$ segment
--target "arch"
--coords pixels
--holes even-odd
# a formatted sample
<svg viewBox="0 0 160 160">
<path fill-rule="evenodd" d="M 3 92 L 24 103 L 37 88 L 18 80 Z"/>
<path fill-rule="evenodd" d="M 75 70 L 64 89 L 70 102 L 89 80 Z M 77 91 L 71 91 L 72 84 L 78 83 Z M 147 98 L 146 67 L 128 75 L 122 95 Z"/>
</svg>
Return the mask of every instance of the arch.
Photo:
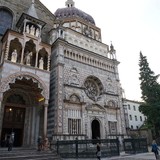
<svg viewBox="0 0 160 160">
<path fill-rule="evenodd" d="M 3 35 L 6 31 L 8 29 L 12 28 L 13 18 L 13 14 L 10 9 L 9 9 L 5 7 L 1 7 L 0 10 L 0 18 L 1 16 L 0 25 L 0 35 Z"/>
<path fill-rule="evenodd" d="M 69 98 L 71 102 L 73 102 L 80 103 L 80 99 L 79 96 L 75 95 L 77 94 L 73 94 L 69 96 L 71 97 Z"/>
<path fill-rule="evenodd" d="M 14 38 L 16 39 L 11 40 L 10 44 L 9 53 L 8 60 L 11 60 L 12 54 L 15 49 L 17 52 L 17 61 L 16 62 L 20 63 L 21 59 L 22 48 L 22 44 L 20 42 L 18 38 Z"/>
<path fill-rule="evenodd" d="M 100 139 L 101 138 L 100 131 L 100 124 L 99 120 L 95 119 L 94 119 L 91 124 L 92 132 L 92 139 Z"/>
<path fill-rule="evenodd" d="M 13 95 L 13 93 L 9 95 L 6 100 L 7 103 L 17 103 L 18 100 L 19 104 L 23 105 L 27 104 L 26 103 L 22 95 L 18 93 L 19 94 L 14 93 Z"/>
<path fill-rule="evenodd" d="M 10 84 L 11 84 L 15 83 L 16 79 L 22 80 L 22 78 L 26 78 L 27 80 L 32 79 L 33 82 L 38 84 L 38 88 L 42 89 L 41 93 L 46 100 L 50 99 L 49 98 L 49 90 L 43 81 L 36 75 L 32 73 L 28 72 L 19 72 L 14 74 L 13 74 L 9 76 L 2 81 L 0 85 L 0 91 L 3 92 L 4 92 L 10 89 Z"/>
<path fill-rule="evenodd" d="M 33 41 L 33 40 L 30 39 L 30 40 L 26 42 L 24 52 L 24 64 L 30 65 L 34 67 L 35 67 L 36 57 L 36 45 Z M 30 61 L 28 64 L 27 59 L 28 55 L 30 58 L 29 62 Z"/>
<path fill-rule="evenodd" d="M 43 60 L 44 66 L 43 64 L 43 69 L 46 70 L 47 70 L 48 58 L 48 53 L 45 48 L 41 48 L 43 49 L 39 50 L 38 57 L 38 66 L 40 69 L 40 61 L 41 57 Z"/>
<path fill-rule="evenodd" d="M 12 92 L 5 92 L 3 98 L 4 96 L 3 102 L 6 103 L 7 103 L 8 99 L 7 101 L 8 97 L 10 97 L 11 95 L 11 97 L 16 94 L 16 95 L 20 95 L 23 99 L 25 102 L 25 104 L 29 104 L 31 101 L 30 97 L 28 96 L 24 90 L 20 89 L 15 89 L 17 90 L 12 90 Z"/>
</svg>

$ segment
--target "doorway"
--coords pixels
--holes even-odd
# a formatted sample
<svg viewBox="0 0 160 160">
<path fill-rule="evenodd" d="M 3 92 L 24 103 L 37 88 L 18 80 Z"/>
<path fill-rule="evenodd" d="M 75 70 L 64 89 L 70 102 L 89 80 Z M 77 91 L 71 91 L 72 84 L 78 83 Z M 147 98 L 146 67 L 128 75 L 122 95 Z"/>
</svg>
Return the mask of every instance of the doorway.
<svg viewBox="0 0 160 160">
<path fill-rule="evenodd" d="M 24 128 L 25 112 L 25 108 L 17 107 L 15 107 L 5 106 L 3 122 L 2 130 L 1 143 L 2 141 L 1 146 L 3 147 L 7 146 L 7 139 L 12 135 L 14 138 L 14 145 L 15 147 L 19 147 L 22 146 L 23 142 L 23 132 Z"/>
<path fill-rule="evenodd" d="M 100 139 L 101 138 L 100 135 L 100 125 L 98 120 L 93 120 L 92 123 L 92 139 Z"/>
</svg>

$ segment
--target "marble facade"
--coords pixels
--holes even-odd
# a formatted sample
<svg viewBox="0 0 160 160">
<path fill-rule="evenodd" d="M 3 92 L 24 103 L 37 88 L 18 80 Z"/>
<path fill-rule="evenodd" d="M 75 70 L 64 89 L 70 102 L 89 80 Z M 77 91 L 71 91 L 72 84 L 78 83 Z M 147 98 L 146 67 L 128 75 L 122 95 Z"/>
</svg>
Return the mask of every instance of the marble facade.
<svg viewBox="0 0 160 160">
<path fill-rule="evenodd" d="M 122 104 L 122 90 L 119 78 L 118 67 L 119 62 L 116 58 L 116 52 L 112 44 L 110 46 L 102 42 L 101 30 L 95 25 L 94 20 L 91 16 L 81 11 L 77 14 L 76 18 L 70 13 L 68 17 L 63 14 L 64 10 L 68 12 L 75 5 L 73 1 L 68 0 L 66 3 L 66 8 L 62 8 L 58 14 L 58 9 L 53 15 L 39 0 L 31 1 L 18 0 L 15 2 L 24 5 L 16 5 L 14 1 L 0 0 L 0 15 L 2 8 L 9 20 L 12 27 L 5 31 L 0 29 L 1 36 L 0 51 L 0 131 L 0 136 L 1 140 L 5 139 L 8 134 L 15 131 L 15 141 L 17 146 L 27 146 L 36 145 L 38 136 L 48 137 L 49 140 L 66 139 L 74 139 L 77 137 L 80 139 L 90 138 L 88 139 L 105 138 L 111 136 L 126 135 L 124 116 L 124 112 Z M 12 54 L 15 49 L 17 52 L 15 58 Z M 8 22 L 1 24 L 9 27 Z M 76 7 L 74 14 L 79 11 Z M 12 117 L 12 111 L 16 115 Z M 84 15 L 88 16 L 84 20 Z M 9 118 L 7 120 L 6 114 Z"/>
</svg>

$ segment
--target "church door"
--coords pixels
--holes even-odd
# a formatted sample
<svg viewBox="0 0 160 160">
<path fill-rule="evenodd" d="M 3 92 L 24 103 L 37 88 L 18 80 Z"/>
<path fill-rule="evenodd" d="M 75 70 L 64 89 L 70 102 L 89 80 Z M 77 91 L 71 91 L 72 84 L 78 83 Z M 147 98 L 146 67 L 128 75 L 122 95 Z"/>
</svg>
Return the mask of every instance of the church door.
<svg viewBox="0 0 160 160">
<path fill-rule="evenodd" d="M 92 139 L 95 139 L 100 138 L 100 125 L 98 120 L 93 120 L 92 123 Z"/>
<path fill-rule="evenodd" d="M 5 106 L 3 122 L 2 134 L 1 138 L 2 146 L 6 146 L 7 145 L 6 142 L 7 138 L 8 138 L 12 135 L 14 138 L 14 146 L 17 147 L 22 146 L 23 142 L 23 132 L 24 126 L 25 112 L 25 108 L 19 107 L 15 107 Z"/>
</svg>

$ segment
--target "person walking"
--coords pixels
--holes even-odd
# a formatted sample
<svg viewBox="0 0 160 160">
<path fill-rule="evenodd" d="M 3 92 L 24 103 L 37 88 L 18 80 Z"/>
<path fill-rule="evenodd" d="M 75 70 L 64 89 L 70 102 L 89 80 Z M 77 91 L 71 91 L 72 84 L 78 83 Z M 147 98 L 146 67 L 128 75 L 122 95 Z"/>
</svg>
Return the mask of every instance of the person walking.
<svg viewBox="0 0 160 160">
<path fill-rule="evenodd" d="M 152 141 L 151 149 L 152 147 L 152 152 L 154 152 L 156 160 L 157 159 L 159 159 L 159 152 L 158 151 L 159 149 L 155 140 Z"/>
<path fill-rule="evenodd" d="M 8 140 L 8 151 L 12 151 L 13 143 L 13 139 L 11 135 Z"/>
<path fill-rule="evenodd" d="M 101 150 L 100 145 L 101 144 L 97 143 L 97 148 L 96 155 L 98 160 L 101 160 Z"/>
</svg>

